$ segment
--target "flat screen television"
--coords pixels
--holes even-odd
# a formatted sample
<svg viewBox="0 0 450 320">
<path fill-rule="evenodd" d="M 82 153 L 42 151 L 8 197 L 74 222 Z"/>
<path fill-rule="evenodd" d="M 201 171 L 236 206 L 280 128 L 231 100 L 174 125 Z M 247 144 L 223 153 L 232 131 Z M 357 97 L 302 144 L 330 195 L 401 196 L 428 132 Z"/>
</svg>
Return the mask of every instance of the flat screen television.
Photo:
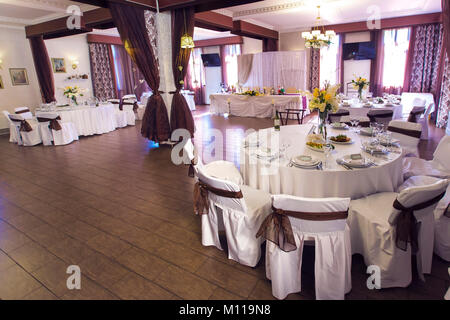
<svg viewBox="0 0 450 320">
<path fill-rule="evenodd" d="M 216 67 L 221 65 L 220 57 L 219 54 L 215 53 L 213 54 L 202 54 L 201 56 L 203 63 L 205 67 Z"/>
<path fill-rule="evenodd" d="M 361 42 L 357 43 L 348 43 L 343 45 L 343 60 L 360 60 L 375 59 L 376 55 L 375 44 L 374 42 Z"/>
</svg>

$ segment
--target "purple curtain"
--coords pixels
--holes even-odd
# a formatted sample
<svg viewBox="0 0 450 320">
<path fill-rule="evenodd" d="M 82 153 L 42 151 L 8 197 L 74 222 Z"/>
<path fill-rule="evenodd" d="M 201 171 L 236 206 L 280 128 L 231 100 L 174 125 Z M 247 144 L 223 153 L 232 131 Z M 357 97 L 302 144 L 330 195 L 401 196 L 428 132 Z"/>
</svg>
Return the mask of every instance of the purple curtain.
<svg viewBox="0 0 450 320">
<path fill-rule="evenodd" d="M 320 49 L 317 49 L 311 48 L 310 72 L 310 88 L 311 92 L 315 88 L 321 87 L 320 86 Z"/>
<path fill-rule="evenodd" d="M 94 96 L 101 100 L 105 101 L 105 100 L 118 97 L 117 95 L 114 78 L 115 78 L 114 67 L 112 59 L 111 50 L 110 46 L 106 44 L 96 43 L 89 43 L 89 49 L 91 68 L 91 74 L 94 93 Z"/>
<path fill-rule="evenodd" d="M 154 93 L 149 99 L 146 108 L 142 121 L 141 134 L 145 137 L 156 142 L 165 141 L 170 138 L 170 125 L 166 107 L 163 99 L 160 94 L 159 87 L 160 81 L 158 64 L 151 44 L 147 33 L 144 10 L 133 6 L 113 2 L 109 2 L 109 7 L 114 23 L 118 30 L 125 48 L 133 61 L 142 73 L 147 83 Z"/>
<path fill-rule="evenodd" d="M 414 40 L 414 44 L 409 46 L 412 51 L 412 53 L 410 64 L 410 70 L 406 72 L 405 76 L 409 76 L 409 86 L 405 90 L 411 92 L 423 92 L 432 93 L 436 98 L 439 94 L 439 84 L 438 80 L 441 67 L 441 60 L 440 58 L 442 49 L 443 31 L 442 24 L 430 24 L 428 25 L 419 25 L 413 27 Z"/>
<path fill-rule="evenodd" d="M 445 50 L 449 55 L 450 53 L 450 5 L 449 0 L 442 0 L 441 4 L 442 10 L 442 20 L 444 31 L 444 42 Z"/>
<path fill-rule="evenodd" d="M 193 37 L 194 29 L 194 7 L 190 7 L 186 9 L 177 9 L 172 11 L 172 64 L 176 90 L 173 94 L 170 117 L 172 130 L 183 128 L 188 130 L 193 138 L 194 134 L 195 126 L 193 117 L 188 105 L 184 97 L 180 92 L 183 86 L 192 49 L 188 48 L 181 48 L 181 38 L 184 33 L 186 33 Z"/>
<path fill-rule="evenodd" d="M 123 46 L 119 45 L 112 45 L 113 54 L 116 77 L 115 81 L 118 93 L 118 98 L 121 99 L 123 95 L 131 94 L 135 94 L 138 99 L 140 98 L 143 92 L 151 90 L 146 83 L 144 77 L 137 67 L 133 62 Z M 144 81 L 141 83 L 142 79 Z"/>
<path fill-rule="evenodd" d="M 55 93 L 54 80 L 52 68 L 46 47 L 45 43 L 42 37 L 33 37 L 29 39 L 29 40 L 34 62 L 37 75 L 41 91 L 42 99 L 45 103 L 49 103 L 55 101 Z"/>
<path fill-rule="evenodd" d="M 373 64 L 374 68 L 373 72 L 371 72 L 370 89 L 373 93 L 373 96 L 381 96 L 383 92 L 383 87 L 382 83 L 383 77 L 383 71 L 384 51 L 384 47 L 383 30 L 380 29 L 373 31 L 372 35 L 375 42 L 376 50 L 376 58 Z"/>
</svg>

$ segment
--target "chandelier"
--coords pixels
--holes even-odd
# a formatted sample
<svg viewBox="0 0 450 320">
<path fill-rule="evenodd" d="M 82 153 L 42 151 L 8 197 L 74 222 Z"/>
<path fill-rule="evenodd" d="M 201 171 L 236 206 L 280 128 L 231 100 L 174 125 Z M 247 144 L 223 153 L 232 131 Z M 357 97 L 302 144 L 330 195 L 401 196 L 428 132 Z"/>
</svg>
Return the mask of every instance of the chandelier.
<svg viewBox="0 0 450 320">
<path fill-rule="evenodd" d="M 194 41 L 192 37 L 192 36 L 189 35 L 187 31 L 186 22 L 185 10 L 183 8 L 184 24 L 184 34 L 182 35 L 180 44 L 182 49 L 190 49 L 195 47 Z"/>
<path fill-rule="evenodd" d="M 319 49 L 323 47 L 328 47 L 332 43 L 331 41 L 336 34 L 333 30 L 327 30 L 325 33 L 323 26 L 321 31 L 320 28 L 320 6 L 321 5 L 317 6 L 318 10 L 318 16 L 316 19 L 316 25 L 311 32 L 302 32 L 302 38 L 306 39 L 305 43 L 305 47 L 310 48 L 315 48 Z"/>
</svg>

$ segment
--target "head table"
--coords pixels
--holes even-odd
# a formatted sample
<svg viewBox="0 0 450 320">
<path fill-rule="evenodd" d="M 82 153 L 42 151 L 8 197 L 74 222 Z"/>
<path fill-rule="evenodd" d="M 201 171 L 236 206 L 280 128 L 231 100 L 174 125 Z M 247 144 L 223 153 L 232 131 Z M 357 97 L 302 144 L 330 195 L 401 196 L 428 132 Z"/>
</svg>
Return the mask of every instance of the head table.
<svg viewBox="0 0 450 320">
<path fill-rule="evenodd" d="M 361 151 L 361 143 L 372 138 L 365 136 L 360 136 L 358 132 L 349 130 L 338 130 L 328 127 L 328 136 L 335 136 L 344 133 L 353 140 L 354 144 L 344 145 L 336 145 L 329 158 L 328 166 L 322 166 L 322 170 L 314 169 L 303 169 L 290 166 L 290 160 L 292 156 L 309 155 L 324 161 L 324 153 L 306 148 L 306 138 L 313 125 L 309 124 L 299 125 L 282 126 L 281 131 L 277 132 L 272 128 L 260 130 L 247 136 L 241 147 L 241 171 L 245 184 L 275 194 L 286 194 L 305 197 L 350 197 L 354 199 L 378 192 L 393 192 L 403 182 L 402 173 L 402 161 L 401 148 L 392 148 L 390 153 L 381 157 L 376 157 Z M 359 153 L 371 160 L 376 165 L 365 168 L 355 168 L 349 170 L 337 164 L 336 159 L 346 155 Z M 268 145 L 272 146 L 277 145 L 276 150 L 279 155 L 273 160 L 262 159 L 257 156 L 259 150 L 266 149 Z M 255 139 L 259 140 L 258 145 L 244 143 Z"/>
<path fill-rule="evenodd" d="M 92 105 L 93 106 L 57 107 L 55 111 L 36 111 L 36 117 L 44 117 L 49 114 L 58 114 L 63 122 L 72 122 L 75 126 L 79 135 L 82 136 L 87 136 L 97 134 L 101 134 L 113 131 L 116 129 L 115 113 L 115 108 L 113 104 L 109 103 L 105 103 L 98 106 Z"/>
<path fill-rule="evenodd" d="M 302 96 L 299 94 L 271 95 L 250 96 L 246 95 L 216 93 L 218 94 L 211 94 L 210 97 L 211 102 L 210 107 L 211 113 L 216 114 L 221 114 L 228 113 L 235 116 L 248 117 L 268 118 L 273 116 L 274 112 L 274 108 L 279 111 L 283 111 L 288 108 L 293 109 L 298 109 L 302 108 Z M 305 115 L 308 113 L 308 109 L 305 113 Z M 228 101 L 230 105 L 228 107 Z"/>
</svg>

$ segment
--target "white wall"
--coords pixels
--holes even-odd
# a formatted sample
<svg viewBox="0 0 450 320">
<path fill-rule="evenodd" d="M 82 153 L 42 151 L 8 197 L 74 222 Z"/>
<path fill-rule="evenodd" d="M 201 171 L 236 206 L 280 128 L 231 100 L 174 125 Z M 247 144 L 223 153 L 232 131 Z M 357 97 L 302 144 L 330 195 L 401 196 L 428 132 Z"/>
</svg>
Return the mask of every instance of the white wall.
<svg viewBox="0 0 450 320">
<path fill-rule="evenodd" d="M 88 90 L 85 94 L 85 98 L 91 97 L 93 94 L 92 81 L 90 71 L 90 62 L 88 45 L 86 39 L 88 35 L 84 34 L 48 40 L 45 41 L 48 53 L 50 58 L 64 58 L 66 65 L 66 73 L 54 73 L 55 87 L 55 97 L 59 103 L 67 103 L 67 98 L 64 97 L 62 88 L 75 85 Z M 88 79 L 83 79 L 67 80 L 67 77 L 75 74 L 88 74 Z M 76 70 L 72 70 L 71 64 L 72 59 L 78 60 L 79 64 Z"/>
<path fill-rule="evenodd" d="M 347 92 L 346 84 L 356 77 L 360 76 L 365 78 L 369 80 L 371 72 L 371 60 L 344 60 L 344 92 Z M 371 40 L 370 36 L 370 32 L 356 32 L 352 33 L 347 33 L 345 36 L 345 43 L 366 42 Z M 352 88 L 348 88 L 352 90 Z"/>
<path fill-rule="evenodd" d="M 4 89 L 0 89 L 0 111 L 6 110 L 13 114 L 14 108 L 26 106 L 33 110 L 40 103 L 41 99 L 40 91 L 30 48 L 29 42 L 25 36 L 25 32 L 23 28 L 14 28 L 0 26 L 0 58 L 3 62 L 0 70 L 0 74 L 4 85 Z M 26 68 L 30 85 L 12 86 L 11 78 L 9 72 L 9 68 Z M 0 129 L 8 128 L 8 120 L 0 113 Z"/>
<path fill-rule="evenodd" d="M 262 52 L 262 40 L 245 37 L 243 37 L 242 52 L 242 54 L 252 54 Z"/>
</svg>

